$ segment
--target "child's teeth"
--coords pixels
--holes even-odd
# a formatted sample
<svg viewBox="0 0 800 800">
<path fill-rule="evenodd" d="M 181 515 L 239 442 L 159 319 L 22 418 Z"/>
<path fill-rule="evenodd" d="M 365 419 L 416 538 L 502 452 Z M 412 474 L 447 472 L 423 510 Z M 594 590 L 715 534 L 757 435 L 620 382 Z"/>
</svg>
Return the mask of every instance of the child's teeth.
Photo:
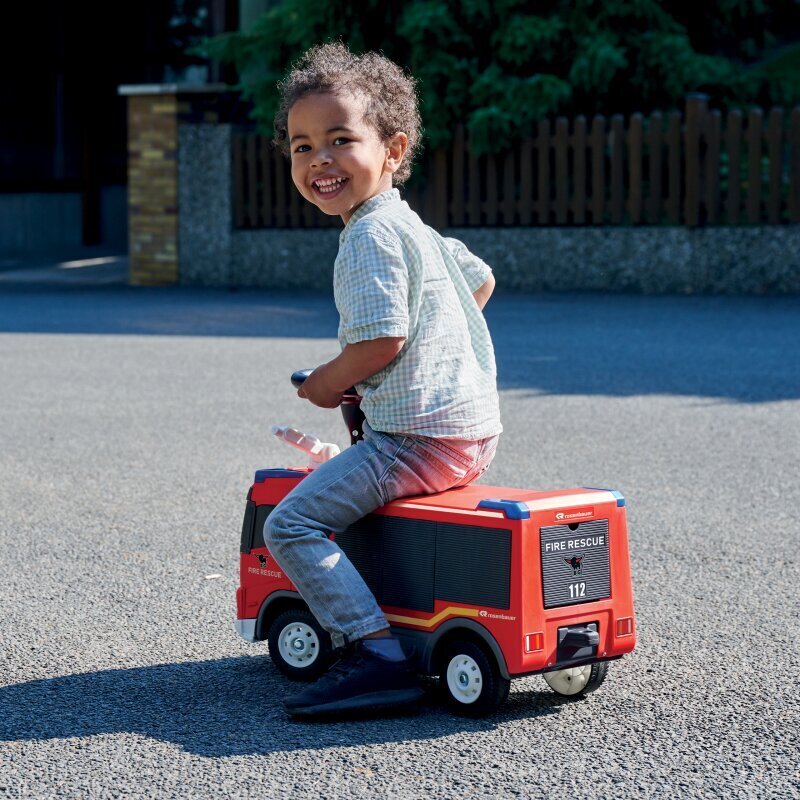
<svg viewBox="0 0 800 800">
<path fill-rule="evenodd" d="M 336 188 L 343 182 L 344 178 L 336 178 L 332 179 L 328 179 L 317 181 L 316 184 L 318 190 L 324 193 L 333 191 Z"/>
</svg>

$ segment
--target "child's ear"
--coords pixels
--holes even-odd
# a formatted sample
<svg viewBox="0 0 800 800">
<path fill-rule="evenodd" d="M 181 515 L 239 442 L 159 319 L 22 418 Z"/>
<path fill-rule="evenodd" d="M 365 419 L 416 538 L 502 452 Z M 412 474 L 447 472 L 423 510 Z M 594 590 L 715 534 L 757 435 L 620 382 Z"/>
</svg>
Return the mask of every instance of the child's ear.
<svg viewBox="0 0 800 800">
<path fill-rule="evenodd" d="M 399 131 L 385 141 L 386 154 L 385 163 L 385 170 L 392 173 L 398 171 L 408 147 L 408 136 L 403 132 Z"/>
</svg>

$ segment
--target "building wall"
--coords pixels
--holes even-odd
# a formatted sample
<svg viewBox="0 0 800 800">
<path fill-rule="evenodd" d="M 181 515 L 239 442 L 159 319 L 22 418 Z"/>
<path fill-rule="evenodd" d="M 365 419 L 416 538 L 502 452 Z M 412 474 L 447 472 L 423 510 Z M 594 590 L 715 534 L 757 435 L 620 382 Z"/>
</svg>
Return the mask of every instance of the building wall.
<svg viewBox="0 0 800 800">
<path fill-rule="evenodd" d="M 0 254 L 7 256 L 38 255 L 81 246 L 82 214 L 82 195 L 78 192 L 25 192 L 21 193 L 0 193 Z M 101 240 L 104 247 L 124 252 L 127 247 L 127 192 L 125 186 L 107 186 L 100 189 L 100 210 Z"/>
</svg>

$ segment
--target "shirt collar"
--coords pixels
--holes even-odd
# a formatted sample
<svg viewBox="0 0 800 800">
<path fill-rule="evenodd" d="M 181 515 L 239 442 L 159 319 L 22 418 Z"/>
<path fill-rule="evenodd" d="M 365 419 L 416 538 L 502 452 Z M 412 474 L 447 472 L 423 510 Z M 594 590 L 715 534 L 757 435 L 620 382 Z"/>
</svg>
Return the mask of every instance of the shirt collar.
<svg viewBox="0 0 800 800">
<path fill-rule="evenodd" d="M 400 194 L 398 189 L 393 188 L 370 198 L 360 205 L 353 214 L 345 227 L 340 234 L 340 243 L 344 242 L 353 226 L 358 220 L 385 204 L 400 201 Z"/>
</svg>

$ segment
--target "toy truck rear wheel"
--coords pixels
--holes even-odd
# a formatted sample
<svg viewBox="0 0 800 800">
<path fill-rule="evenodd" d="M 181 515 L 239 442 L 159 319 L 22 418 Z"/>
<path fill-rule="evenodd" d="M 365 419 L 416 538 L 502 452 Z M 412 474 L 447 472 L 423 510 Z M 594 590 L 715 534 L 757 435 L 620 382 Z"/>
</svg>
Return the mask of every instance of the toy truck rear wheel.
<svg viewBox="0 0 800 800">
<path fill-rule="evenodd" d="M 310 611 L 302 608 L 293 608 L 280 613 L 273 621 L 268 630 L 268 642 L 270 654 L 278 670 L 290 679 L 308 681 L 315 680 L 326 671 L 332 660 L 332 645 L 328 633 L 324 631 Z"/>
<path fill-rule="evenodd" d="M 543 673 L 543 678 L 553 691 L 564 697 L 577 698 L 584 696 L 597 689 L 605 679 L 609 666 L 608 662 L 598 662 L 593 664 L 553 671 Z"/>
<path fill-rule="evenodd" d="M 481 717 L 492 713 L 504 702 L 509 693 L 510 681 L 502 676 L 494 656 L 475 641 L 468 639 L 454 639 L 445 644 L 438 660 L 440 685 L 444 692 L 449 706 L 455 713 L 465 716 Z"/>
</svg>

